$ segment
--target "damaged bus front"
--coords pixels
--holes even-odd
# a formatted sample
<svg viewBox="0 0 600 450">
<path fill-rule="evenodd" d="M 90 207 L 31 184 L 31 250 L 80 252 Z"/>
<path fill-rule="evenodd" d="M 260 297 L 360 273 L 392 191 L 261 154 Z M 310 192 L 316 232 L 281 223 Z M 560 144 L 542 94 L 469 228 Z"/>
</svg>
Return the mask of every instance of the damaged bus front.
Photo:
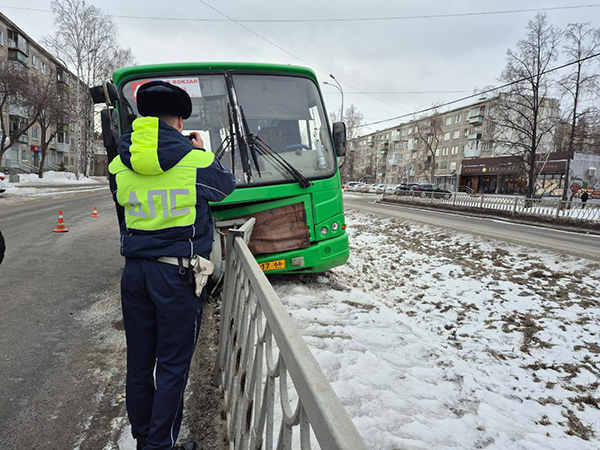
<svg viewBox="0 0 600 450">
<path fill-rule="evenodd" d="M 102 113 L 103 137 L 110 161 L 117 153 L 118 138 L 138 116 L 136 101 L 137 89 L 146 82 L 160 79 L 185 89 L 191 97 L 193 108 L 191 117 L 184 121 L 184 135 L 195 130 L 201 134 L 206 150 L 214 153 L 223 166 L 231 170 L 236 178 L 237 188 L 224 202 L 211 205 L 217 229 L 221 231 L 250 217 L 257 218 L 249 245 L 262 269 L 269 272 L 319 272 L 346 263 L 349 254 L 337 158 L 344 156 L 346 143 L 345 126 L 339 121 L 330 129 L 316 77 L 312 71 L 302 67 L 259 64 L 185 63 L 130 67 L 115 71 L 112 81 L 91 90 L 95 102 L 108 104 Z M 214 252 L 219 253 L 221 246 L 217 243 Z"/>
</svg>

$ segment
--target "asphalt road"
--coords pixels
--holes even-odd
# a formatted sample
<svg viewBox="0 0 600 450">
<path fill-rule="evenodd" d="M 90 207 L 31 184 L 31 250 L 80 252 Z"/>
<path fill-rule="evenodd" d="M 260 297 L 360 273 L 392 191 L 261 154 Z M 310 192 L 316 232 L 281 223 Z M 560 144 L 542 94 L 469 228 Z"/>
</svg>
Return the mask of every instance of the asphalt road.
<svg viewBox="0 0 600 450">
<path fill-rule="evenodd" d="M 468 216 L 442 211 L 435 211 L 397 204 L 375 203 L 379 196 L 353 194 L 344 197 L 345 208 L 364 211 L 412 221 L 462 232 L 469 233 L 536 248 L 545 248 L 559 253 L 590 258 L 600 260 L 600 236 L 513 223 L 497 219 L 491 219 Z"/>
<path fill-rule="evenodd" d="M 48 449 L 103 448 L 95 445 L 81 445 L 81 433 L 89 428 L 97 411 L 100 397 L 112 395 L 123 387 L 114 385 L 110 375 L 103 371 L 102 359 L 111 358 L 106 347 L 98 346 L 98 324 L 86 319 L 106 294 L 112 292 L 115 298 L 124 261 L 119 254 L 119 232 L 111 197 L 108 189 L 100 191 L 0 208 L 0 229 L 6 238 L 7 252 L 0 270 L 0 447 L 8 449 Z M 63 210 L 69 233 L 54 233 L 59 210 Z M 100 218 L 90 217 L 94 206 L 98 208 Z M 118 302 L 112 308 L 118 312 Z"/>
</svg>

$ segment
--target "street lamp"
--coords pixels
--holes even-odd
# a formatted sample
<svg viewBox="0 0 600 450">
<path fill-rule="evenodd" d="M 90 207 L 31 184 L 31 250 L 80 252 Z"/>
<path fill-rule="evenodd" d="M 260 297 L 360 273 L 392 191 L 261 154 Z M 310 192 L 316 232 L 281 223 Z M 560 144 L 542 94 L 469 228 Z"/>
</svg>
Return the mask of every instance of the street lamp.
<svg viewBox="0 0 600 450">
<path fill-rule="evenodd" d="M 343 121 L 344 101 L 344 97 L 343 90 L 340 84 L 336 78 L 331 74 L 330 73 L 330 77 L 334 80 L 336 84 L 333 84 L 326 81 L 322 83 L 326 85 L 332 86 L 339 90 L 341 95 L 341 104 L 340 117 L 340 121 Z"/>
</svg>

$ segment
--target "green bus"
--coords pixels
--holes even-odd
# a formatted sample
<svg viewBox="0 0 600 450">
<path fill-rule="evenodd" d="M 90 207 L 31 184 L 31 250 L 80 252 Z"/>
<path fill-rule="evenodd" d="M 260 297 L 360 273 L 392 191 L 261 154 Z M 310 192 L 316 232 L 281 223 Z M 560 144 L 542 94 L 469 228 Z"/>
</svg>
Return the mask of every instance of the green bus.
<svg viewBox="0 0 600 450">
<path fill-rule="evenodd" d="M 217 231 L 223 231 L 234 224 L 255 216 L 256 222 L 250 243 L 250 248 L 262 269 L 271 273 L 296 272 L 320 272 L 345 263 L 349 255 L 340 179 L 337 160 L 345 155 L 346 131 L 343 122 L 336 122 L 330 127 L 316 75 L 309 68 L 287 65 L 238 63 L 179 63 L 128 67 L 116 70 L 111 81 L 90 89 L 94 103 L 106 103 L 102 116 L 103 141 L 107 150 L 109 162 L 117 155 L 120 134 L 127 130 L 138 115 L 136 103 L 137 89 L 146 82 L 160 79 L 185 89 L 192 99 L 193 111 L 191 117 L 184 121 L 184 133 L 196 131 L 201 134 L 206 150 L 215 153 L 223 166 L 231 170 L 236 178 L 237 188 L 226 200 L 211 206 Z M 213 253 L 220 255 L 221 244 L 216 238 Z"/>
</svg>

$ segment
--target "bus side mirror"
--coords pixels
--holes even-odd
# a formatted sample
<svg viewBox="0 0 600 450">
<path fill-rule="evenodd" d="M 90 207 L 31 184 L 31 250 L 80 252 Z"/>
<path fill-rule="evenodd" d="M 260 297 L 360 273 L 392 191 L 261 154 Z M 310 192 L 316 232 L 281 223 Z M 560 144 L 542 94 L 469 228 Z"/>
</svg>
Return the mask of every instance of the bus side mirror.
<svg viewBox="0 0 600 450">
<path fill-rule="evenodd" d="M 336 153 L 340 157 L 345 156 L 346 152 L 346 126 L 344 122 L 333 122 L 333 140 Z"/>
<path fill-rule="evenodd" d="M 101 114 L 102 137 L 104 146 L 106 149 L 109 163 L 118 155 L 118 143 L 119 139 L 118 126 L 118 119 L 116 110 L 113 108 L 101 110 Z"/>
<path fill-rule="evenodd" d="M 116 86 L 112 82 L 105 81 L 102 85 L 89 88 L 89 92 L 94 104 L 106 103 L 110 106 L 114 105 L 116 100 L 118 99 L 118 94 Z"/>
</svg>

